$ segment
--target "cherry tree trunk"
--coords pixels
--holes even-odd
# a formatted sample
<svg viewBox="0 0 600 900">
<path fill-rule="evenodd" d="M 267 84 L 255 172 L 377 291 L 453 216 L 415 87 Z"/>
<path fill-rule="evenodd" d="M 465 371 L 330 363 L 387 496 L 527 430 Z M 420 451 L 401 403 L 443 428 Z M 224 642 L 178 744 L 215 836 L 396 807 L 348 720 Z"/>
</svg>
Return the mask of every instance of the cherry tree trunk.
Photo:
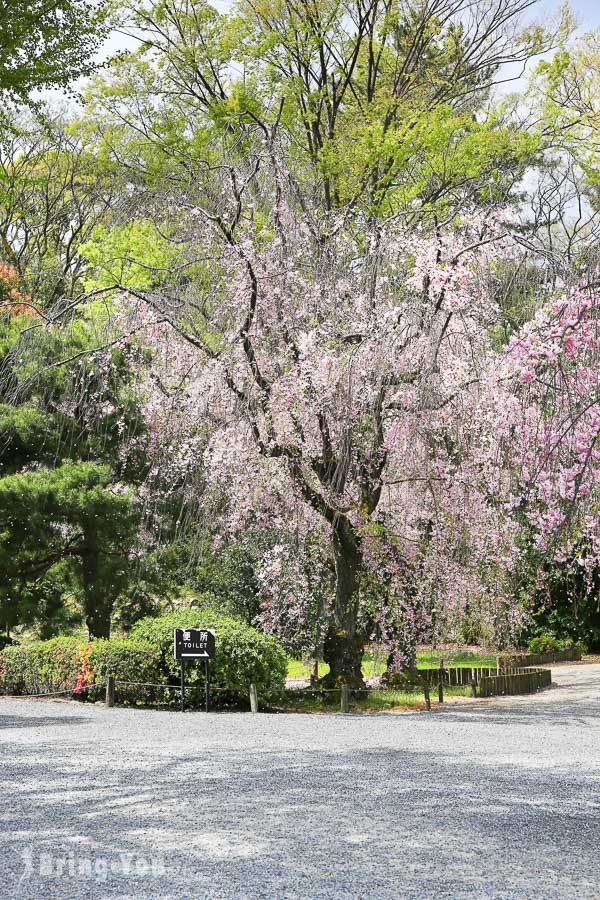
<svg viewBox="0 0 600 900">
<path fill-rule="evenodd" d="M 363 564 L 359 546 L 354 530 L 346 519 L 339 519 L 334 526 L 333 537 L 333 548 L 335 564 L 336 586 L 332 621 L 325 639 L 323 650 L 324 659 L 331 669 L 326 679 L 326 683 L 337 684 L 341 682 L 362 683 L 362 660 L 365 642 L 364 637 L 358 626 L 360 576 Z"/>
</svg>

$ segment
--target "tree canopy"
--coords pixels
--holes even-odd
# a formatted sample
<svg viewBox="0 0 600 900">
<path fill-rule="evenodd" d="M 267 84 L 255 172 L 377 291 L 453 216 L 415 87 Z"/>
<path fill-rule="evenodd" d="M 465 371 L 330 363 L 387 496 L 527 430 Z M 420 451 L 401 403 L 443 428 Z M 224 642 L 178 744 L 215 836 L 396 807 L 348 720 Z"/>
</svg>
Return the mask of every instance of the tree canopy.
<svg viewBox="0 0 600 900">
<path fill-rule="evenodd" d="M 76 77 L 90 73 L 94 67 L 94 55 L 105 32 L 105 3 L 92 0 L 11 0 L 0 7 L 0 91 L 19 101 L 27 101 L 32 91 L 54 87 L 67 88 Z"/>
</svg>

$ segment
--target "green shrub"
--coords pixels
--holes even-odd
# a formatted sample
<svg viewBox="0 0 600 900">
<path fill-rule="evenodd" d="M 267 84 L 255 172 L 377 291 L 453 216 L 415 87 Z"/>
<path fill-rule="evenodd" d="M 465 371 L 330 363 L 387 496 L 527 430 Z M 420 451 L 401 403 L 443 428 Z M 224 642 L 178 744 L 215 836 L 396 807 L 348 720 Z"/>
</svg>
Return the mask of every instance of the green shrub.
<svg viewBox="0 0 600 900">
<path fill-rule="evenodd" d="M 139 621 L 131 631 L 131 637 L 149 642 L 159 651 L 164 678 L 176 683 L 180 672 L 180 663 L 173 658 L 173 632 L 175 628 L 199 627 L 215 629 L 216 657 L 210 664 L 210 683 L 216 688 L 226 689 L 247 696 L 250 683 L 259 684 L 259 695 L 266 699 L 284 686 L 287 670 L 287 660 L 285 652 L 275 640 L 238 620 L 223 615 L 211 609 L 180 611 L 156 618 L 147 618 Z M 204 678 L 203 665 L 199 662 L 186 664 L 186 681 L 191 686 L 202 683 Z"/>
<path fill-rule="evenodd" d="M 15 693 L 31 694 L 74 689 L 80 676 L 82 664 L 81 641 L 73 637 L 59 637 L 44 641 L 32 641 L 5 647 L 0 654 L 0 662 L 3 686 Z"/>
<path fill-rule="evenodd" d="M 131 682 L 155 683 L 162 678 L 159 663 L 159 654 L 153 646 L 142 641 L 127 639 L 102 640 L 82 643 L 79 639 L 71 637 L 59 637 L 44 641 L 31 641 L 18 645 L 6 647 L 0 654 L 0 672 L 4 688 L 18 694 L 48 693 L 54 691 L 71 691 L 82 699 L 99 699 L 103 692 L 103 683 L 108 674 L 114 674 L 116 681 Z M 155 698 L 155 691 L 137 686 L 118 685 L 117 698 L 120 702 Z"/>
<path fill-rule="evenodd" d="M 545 633 L 533 638 L 529 641 L 528 648 L 531 653 L 549 653 L 562 650 L 572 646 L 572 642 L 568 641 L 561 641 L 552 635 Z"/>
<path fill-rule="evenodd" d="M 103 682 L 108 674 L 114 674 L 116 682 L 136 682 L 131 685 L 117 684 L 116 702 L 172 702 L 178 698 L 180 664 L 173 659 L 173 628 L 200 626 L 214 629 L 216 633 L 216 658 L 211 663 L 211 682 L 215 688 L 227 689 L 215 693 L 214 700 L 247 698 L 250 682 L 259 684 L 260 697 L 266 699 L 284 686 L 287 669 L 287 657 L 275 640 L 240 622 L 209 609 L 179 612 L 156 618 L 142 619 L 133 629 L 130 638 L 85 642 L 73 637 L 59 637 L 44 641 L 31 641 L 7 647 L 0 653 L 0 679 L 4 689 L 14 693 L 31 694 L 58 691 L 71 691 L 82 699 L 99 700 L 103 694 Z M 190 688 L 203 683 L 203 665 L 191 663 L 186 665 L 186 678 Z M 143 686 L 156 684 L 173 683 L 173 691 Z M 189 700 L 194 701 L 194 692 L 190 691 Z M 200 691 L 195 691 L 197 699 L 201 700 Z"/>
<path fill-rule="evenodd" d="M 116 682 L 130 682 L 134 684 L 117 684 L 116 693 L 117 702 L 154 700 L 157 695 L 157 690 L 141 685 L 152 685 L 162 681 L 158 652 L 152 645 L 145 641 L 130 638 L 124 639 L 98 640 L 91 644 L 86 655 L 88 669 L 93 675 L 89 693 L 90 699 L 100 698 L 103 688 L 95 686 L 103 683 L 109 674 L 114 675 Z"/>
</svg>

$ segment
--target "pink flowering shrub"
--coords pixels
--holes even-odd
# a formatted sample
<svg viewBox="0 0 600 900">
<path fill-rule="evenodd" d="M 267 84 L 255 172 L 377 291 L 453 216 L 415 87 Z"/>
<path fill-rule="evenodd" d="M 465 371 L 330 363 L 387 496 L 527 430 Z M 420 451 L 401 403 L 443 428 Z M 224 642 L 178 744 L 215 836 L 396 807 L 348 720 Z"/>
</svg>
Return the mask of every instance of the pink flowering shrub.
<svg viewBox="0 0 600 900">
<path fill-rule="evenodd" d="M 549 554 L 558 566 L 573 561 L 591 577 L 600 564 L 600 521 L 597 514 L 600 491 L 600 290 L 581 286 L 563 293 L 544 309 L 510 342 L 505 374 L 511 375 L 510 389 L 498 394 L 500 400 L 499 429 L 504 445 L 512 447 L 515 466 L 510 505 L 514 516 L 530 528 L 536 545 L 542 553 Z"/>
<path fill-rule="evenodd" d="M 87 691 L 94 683 L 95 673 L 94 667 L 90 665 L 89 656 L 92 650 L 92 645 L 89 644 L 78 647 L 75 657 L 77 658 L 80 664 L 80 669 L 78 678 L 73 691 L 76 695 Z"/>
</svg>

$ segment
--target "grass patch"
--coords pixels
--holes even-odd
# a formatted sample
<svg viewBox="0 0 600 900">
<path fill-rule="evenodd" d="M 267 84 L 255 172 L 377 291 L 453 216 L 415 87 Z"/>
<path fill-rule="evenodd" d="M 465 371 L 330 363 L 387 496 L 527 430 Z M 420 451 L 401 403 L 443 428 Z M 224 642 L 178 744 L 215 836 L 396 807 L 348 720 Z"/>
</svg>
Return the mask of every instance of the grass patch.
<svg viewBox="0 0 600 900">
<path fill-rule="evenodd" d="M 291 679 L 305 680 L 309 678 L 312 671 L 312 667 L 304 661 L 288 658 L 288 668 L 287 677 Z M 320 660 L 318 669 L 320 677 L 329 673 L 329 666 Z"/>
<path fill-rule="evenodd" d="M 370 653 L 365 653 L 363 657 L 362 673 L 364 677 L 371 677 L 383 674 L 386 668 L 385 657 L 377 657 Z M 288 659 L 288 673 L 287 677 L 291 679 L 305 680 L 309 680 L 312 670 L 312 665 L 300 660 Z M 318 669 L 320 679 L 329 673 L 329 666 L 324 662 L 320 660 Z"/>
<path fill-rule="evenodd" d="M 439 667 L 442 658 L 446 667 L 461 668 L 480 667 L 490 666 L 495 668 L 496 662 L 496 655 L 476 653 L 467 651 L 424 651 L 417 654 L 417 668 L 435 668 Z"/>
<path fill-rule="evenodd" d="M 407 689 L 389 690 L 375 690 L 367 693 L 350 695 L 350 712 L 370 712 L 415 709 L 425 709 L 425 701 L 422 689 L 416 688 L 411 690 Z M 311 713 L 338 712 L 340 708 L 340 691 L 322 692 L 315 690 L 287 690 L 272 707 L 275 711 L 286 712 Z M 470 686 L 445 686 L 443 698 L 472 696 Z M 437 691 L 431 689 L 431 706 L 438 705 Z"/>
<path fill-rule="evenodd" d="M 464 668 L 483 666 L 496 666 L 496 655 L 475 653 L 466 651 L 425 651 L 417 653 L 417 668 L 438 668 L 443 658 L 445 666 Z M 362 668 L 363 676 L 367 678 L 383 674 L 386 668 L 387 653 L 366 652 L 363 657 L 363 663 Z M 301 660 L 288 659 L 288 679 L 308 680 L 311 674 L 312 666 Z M 328 665 L 320 660 L 319 665 L 319 677 L 325 676 L 329 671 Z"/>
<path fill-rule="evenodd" d="M 350 698 L 350 711 L 378 711 L 400 709 L 425 709 L 425 701 L 423 691 L 417 691 L 389 690 L 387 691 L 374 691 L 364 695 L 358 695 Z M 472 695 L 470 686 L 456 686 L 450 687 L 444 686 L 444 698 L 453 697 L 467 697 Z M 437 699 L 437 689 L 431 688 L 430 697 L 432 706 L 439 705 Z"/>
</svg>

